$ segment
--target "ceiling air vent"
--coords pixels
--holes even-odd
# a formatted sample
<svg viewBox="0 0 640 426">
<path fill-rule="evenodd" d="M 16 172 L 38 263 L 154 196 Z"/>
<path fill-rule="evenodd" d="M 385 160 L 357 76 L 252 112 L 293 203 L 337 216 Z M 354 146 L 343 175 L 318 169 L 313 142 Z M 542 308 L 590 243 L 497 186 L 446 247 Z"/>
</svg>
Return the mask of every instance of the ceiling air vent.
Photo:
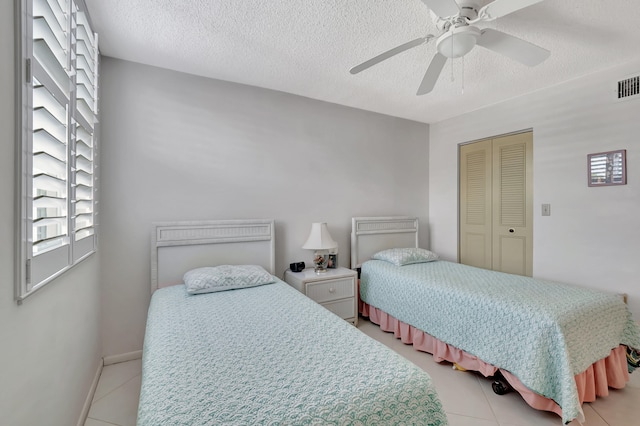
<svg viewBox="0 0 640 426">
<path fill-rule="evenodd" d="M 636 75 L 624 79 L 617 82 L 617 100 L 623 100 L 640 98 L 640 75 Z"/>
</svg>

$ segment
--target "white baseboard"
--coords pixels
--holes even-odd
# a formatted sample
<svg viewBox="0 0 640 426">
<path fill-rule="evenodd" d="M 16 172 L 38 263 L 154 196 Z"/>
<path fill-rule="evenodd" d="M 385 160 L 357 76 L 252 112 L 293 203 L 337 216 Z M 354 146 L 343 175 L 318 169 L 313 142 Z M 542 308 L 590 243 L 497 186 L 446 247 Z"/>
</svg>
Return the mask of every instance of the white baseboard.
<svg viewBox="0 0 640 426">
<path fill-rule="evenodd" d="M 85 423 L 90 410 L 92 401 L 100 378 L 104 363 L 102 358 L 99 363 L 93 380 L 88 394 L 83 406 L 77 425 L 78 426 L 83 426 Z"/>
<path fill-rule="evenodd" d="M 92 383 L 84 404 L 78 421 L 77 426 L 84 426 L 90 410 L 91 406 L 103 368 L 108 365 L 139 359 L 142 357 L 142 350 L 141 350 L 131 352 L 117 355 L 109 356 L 102 358 L 99 363 Z"/>
<path fill-rule="evenodd" d="M 142 350 L 137 350 L 139 351 L 135 351 L 117 355 L 107 356 L 103 358 L 105 366 L 123 362 L 125 362 L 142 358 Z"/>
</svg>

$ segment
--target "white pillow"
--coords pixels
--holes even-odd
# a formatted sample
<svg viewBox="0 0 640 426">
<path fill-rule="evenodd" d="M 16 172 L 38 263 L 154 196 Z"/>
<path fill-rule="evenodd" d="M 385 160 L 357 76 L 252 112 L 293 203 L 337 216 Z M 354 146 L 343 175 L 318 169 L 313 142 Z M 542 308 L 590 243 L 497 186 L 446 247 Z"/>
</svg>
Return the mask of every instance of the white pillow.
<svg viewBox="0 0 640 426">
<path fill-rule="evenodd" d="M 420 248 L 395 248 L 389 249 L 377 253 L 372 256 L 373 259 L 387 261 L 397 266 L 401 266 L 411 264 L 429 262 L 438 260 L 438 255 L 428 250 Z"/>
<path fill-rule="evenodd" d="M 276 282 L 275 278 L 259 265 L 222 265 L 221 266 L 196 268 L 185 273 L 183 278 L 186 288 L 188 294 L 197 294 L 253 287 Z"/>
</svg>

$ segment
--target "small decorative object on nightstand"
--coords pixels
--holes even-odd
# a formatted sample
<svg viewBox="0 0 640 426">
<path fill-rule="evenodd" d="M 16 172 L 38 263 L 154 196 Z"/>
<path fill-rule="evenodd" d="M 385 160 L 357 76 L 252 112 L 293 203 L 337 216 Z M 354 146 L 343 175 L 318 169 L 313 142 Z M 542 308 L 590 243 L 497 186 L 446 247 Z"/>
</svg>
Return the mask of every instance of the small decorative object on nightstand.
<svg viewBox="0 0 640 426">
<path fill-rule="evenodd" d="M 313 223 L 310 233 L 306 242 L 302 248 L 307 249 L 314 250 L 314 255 L 315 273 L 318 274 L 325 273 L 328 260 L 329 250 L 338 248 L 337 242 L 332 238 L 328 230 L 327 223 Z"/>
<path fill-rule="evenodd" d="M 321 275 L 316 274 L 314 269 L 308 268 L 301 272 L 295 273 L 291 271 L 286 271 L 284 278 L 287 283 L 310 298 L 352 324 L 357 325 L 358 318 L 357 309 L 356 285 L 357 279 L 357 272 L 353 270 L 341 267 L 327 271 Z"/>
<path fill-rule="evenodd" d="M 328 259 L 327 268 L 332 269 L 334 269 L 338 267 L 337 253 L 329 253 L 328 255 Z"/>
</svg>

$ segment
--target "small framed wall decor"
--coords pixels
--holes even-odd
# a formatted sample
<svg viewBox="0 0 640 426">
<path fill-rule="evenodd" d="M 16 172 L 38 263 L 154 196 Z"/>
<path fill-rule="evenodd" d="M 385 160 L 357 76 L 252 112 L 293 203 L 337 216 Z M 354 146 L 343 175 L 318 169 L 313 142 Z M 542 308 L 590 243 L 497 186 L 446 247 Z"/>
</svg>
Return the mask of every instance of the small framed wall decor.
<svg viewBox="0 0 640 426">
<path fill-rule="evenodd" d="M 587 155 L 588 177 L 588 187 L 619 185 L 624 185 L 627 183 L 626 174 L 626 150 L 611 151 L 591 154 Z"/>
</svg>

